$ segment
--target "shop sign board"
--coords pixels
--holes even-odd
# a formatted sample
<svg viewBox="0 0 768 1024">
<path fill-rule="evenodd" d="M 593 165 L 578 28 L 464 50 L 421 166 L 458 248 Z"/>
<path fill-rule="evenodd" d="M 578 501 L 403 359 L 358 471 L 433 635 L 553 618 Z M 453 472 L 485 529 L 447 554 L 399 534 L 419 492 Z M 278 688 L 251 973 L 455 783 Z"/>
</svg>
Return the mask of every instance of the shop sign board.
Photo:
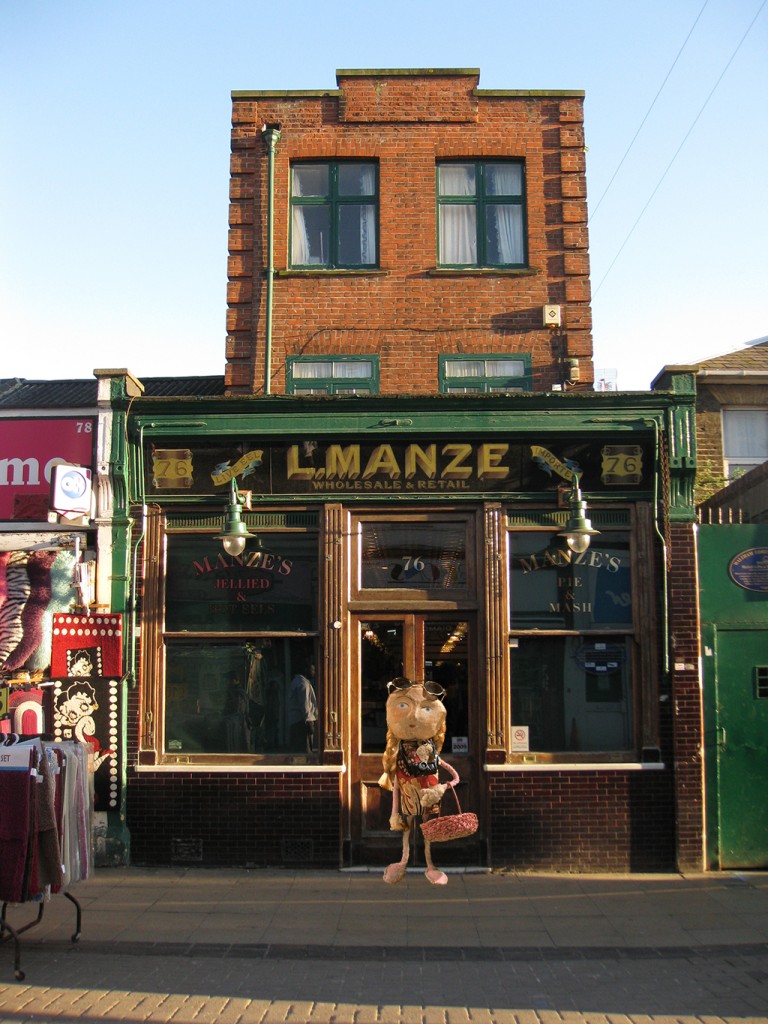
<svg viewBox="0 0 768 1024">
<path fill-rule="evenodd" d="M 93 465 L 96 419 L 91 417 L 72 417 L 68 418 L 38 418 L 0 419 L 0 521 L 46 521 L 47 517 L 52 474 L 55 466 L 64 463 L 89 467 Z"/>
<path fill-rule="evenodd" d="M 621 444 L 574 440 L 572 435 L 547 441 L 557 454 L 555 466 L 549 452 L 539 445 L 504 439 L 421 439 L 417 441 L 378 441 L 345 439 L 331 442 L 308 439 L 297 443 L 267 444 L 257 439 L 196 441 L 187 444 L 155 442 L 146 454 L 147 493 L 200 495 L 217 494 L 235 477 L 239 487 L 262 495 L 303 494 L 372 496 L 378 494 L 424 495 L 521 491 L 554 491 L 562 482 L 564 468 L 587 490 L 650 490 L 654 463 L 650 443 Z"/>
</svg>

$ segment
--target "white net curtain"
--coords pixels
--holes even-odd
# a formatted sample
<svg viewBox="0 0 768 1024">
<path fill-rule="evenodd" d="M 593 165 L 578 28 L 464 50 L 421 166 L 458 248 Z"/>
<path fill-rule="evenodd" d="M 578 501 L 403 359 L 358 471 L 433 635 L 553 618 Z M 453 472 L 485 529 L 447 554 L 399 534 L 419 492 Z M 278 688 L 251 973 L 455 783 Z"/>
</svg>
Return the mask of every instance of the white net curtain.
<svg viewBox="0 0 768 1024">
<path fill-rule="evenodd" d="M 478 188 L 478 166 L 474 164 L 448 164 L 438 167 L 439 213 L 439 262 L 444 265 L 479 265 L 478 245 L 481 238 L 485 253 L 484 263 L 488 265 L 518 265 L 524 262 L 523 208 L 521 202 L 523 185 L 521 164 L 493 163 L 482 166 L 482 189 Z M 477 202 L 481 191 L 485 202 L 481 205 Z"/>
<path fill-rule="evenodd" d="M 329 164 L 298 165 L 292 168 L 292 198 L 326 200 L 304 204 L 294 202 L 292 213 L 291 262 L 293 266 L 370 266 L 376 264 L 376 203 L 355 202 L 355 198 L 376 197 L 376 170 L 373 164 L 351 163 L 338 165 L 335 169 Z M 335 199 L 332 199 L 331 174 L 335 170 Z M 335 219 L 332 234 L 332 215 Z"/>
</svg>

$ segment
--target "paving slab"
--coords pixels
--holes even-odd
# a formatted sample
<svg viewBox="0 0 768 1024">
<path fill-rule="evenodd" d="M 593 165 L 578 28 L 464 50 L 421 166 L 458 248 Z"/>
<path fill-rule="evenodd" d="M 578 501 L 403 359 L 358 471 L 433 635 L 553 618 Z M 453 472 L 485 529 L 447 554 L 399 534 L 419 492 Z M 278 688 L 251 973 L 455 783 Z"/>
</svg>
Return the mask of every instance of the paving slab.
<svg viewBox="0 0 768 1024">
<path fill-rule="evenodd" d="M 686 876 L 532 876 L 507 872 L 451 873 L 447 887 L 428 886 L 421 873 L 411 872 L 397 888 L 384 885 L 379 871 L 347 873 L 174 868 L 165 869 L 102 869 L 72 890 L 82 905 L 82 938 L 73 944 L 74 907 L 58 896 L 45 906 L 42 922 L 20 937 L 23 978 L 14 978 L 12 942 L 0 946 L 0 1024 L 24 1021 L 103 1021 L 243 1024 L 276 1020 L 336 1024 L 351 1022 L 533 1024 L 662 1024 L 666 1022 L 768 1022 L 768 872 Z M 30 920 L 34 907 L 8 907 L 8 922 Z"/>
</svg>

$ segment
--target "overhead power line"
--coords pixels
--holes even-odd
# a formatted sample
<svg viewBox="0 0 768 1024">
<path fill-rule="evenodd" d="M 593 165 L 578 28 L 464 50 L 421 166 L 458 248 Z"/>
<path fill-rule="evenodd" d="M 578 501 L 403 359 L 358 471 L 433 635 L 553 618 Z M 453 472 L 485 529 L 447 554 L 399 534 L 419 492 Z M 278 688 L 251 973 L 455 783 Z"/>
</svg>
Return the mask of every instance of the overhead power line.
<svg viewBox="0 0 768 1024">
<path fill-rule="evenodd" d="M 588 217 L 591 222 L 617 176 L 655 105 L 686 46 L 696 26 L 710 0 L 705 0 L 678 52 L 647 111 L 616 168 L 600 198 Z"/>
<path fill-rule="evenodd" d="M 712 97 L 736 56 L 766 4 L 768 0 L 762 0 L 760 6 L 717 79 L 686 133 L 669 162 L 629 231 L 620 247 L 593 293 L 593 297 L 597 294 L 629 241 L 636 228 L 684 146 Z"/>
</svg>

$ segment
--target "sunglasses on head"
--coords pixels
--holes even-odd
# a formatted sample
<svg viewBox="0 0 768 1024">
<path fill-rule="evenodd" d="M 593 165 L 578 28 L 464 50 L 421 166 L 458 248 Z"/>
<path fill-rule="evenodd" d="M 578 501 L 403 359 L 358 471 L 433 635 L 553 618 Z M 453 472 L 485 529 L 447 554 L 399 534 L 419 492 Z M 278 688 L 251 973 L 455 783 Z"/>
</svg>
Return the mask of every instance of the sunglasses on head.
<svg viewBox="0 0 768 1024">
<path fill-rule="evenodd" d="M 413 687 L 422 687 L 425 693 L 435 699 L 440 699 L 445 696 L 446 692 L 444 688 L 439 684 L 431 680 L 421 681 L 413 681 L 405 677 L 396 677 L 387 683 L 387 688 L 390 693 L 394 691 L 403 691 Z"/>
</svg>

